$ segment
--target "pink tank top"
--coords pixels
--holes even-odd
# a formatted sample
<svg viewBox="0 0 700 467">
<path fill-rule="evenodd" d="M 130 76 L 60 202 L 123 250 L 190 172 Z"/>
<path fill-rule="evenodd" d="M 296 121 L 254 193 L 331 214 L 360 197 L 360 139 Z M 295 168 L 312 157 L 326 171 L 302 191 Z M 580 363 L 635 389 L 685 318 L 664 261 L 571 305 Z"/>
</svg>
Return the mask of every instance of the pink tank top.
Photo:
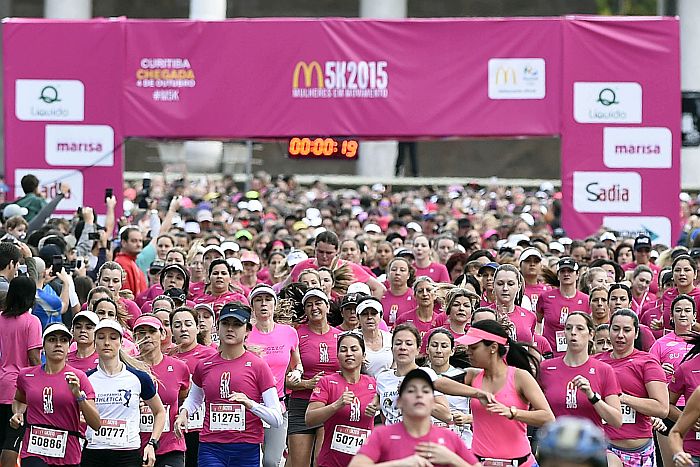
<svg viewBox="0 0 700 467">
<path fill-rule="evenodd" d="M 472 398 L 470 402 L 471 411 L 473 415 L 473 439 L 472 450 L 477 456 L 489 458 L 508 459 L 516 459 L 529 455 L 531 451 L 527 435 L 526 423 L 510 420 L 503 416 L 491 413 L 476 399 Z M 515 386 L 515 367 L 508 367 L 506 383 L 495 395 L 496 400 L 508 407 L 514 406 L 519 410 L 528 410 L 529 405 L 521 399 Z M 471 386 L 481 390 L 483 382 L 483 371 L 473 378 Z M 532 465 L 533 457 L 521 465 L 524 467 Z"/>
</svg>

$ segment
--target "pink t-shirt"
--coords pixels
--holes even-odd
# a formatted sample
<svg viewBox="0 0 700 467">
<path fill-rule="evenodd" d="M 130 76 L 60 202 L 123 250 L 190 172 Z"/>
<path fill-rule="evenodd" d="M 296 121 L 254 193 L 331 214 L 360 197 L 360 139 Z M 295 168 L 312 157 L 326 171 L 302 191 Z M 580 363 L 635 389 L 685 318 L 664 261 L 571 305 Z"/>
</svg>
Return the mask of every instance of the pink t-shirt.
<svg viewBox="0 0 700 467">
<path fill-rule="evenodd" d="M 322 371 L 327 375 L 337 372 L 339 368 L 337 357 L 337 338 L 341 331 L 336 328 L 330 327 L 329 331 L 324 334 L 317 334 L 309 329 L 308 325 L 302 324 L 297 329 L 297 333 L 299 337 L 299 348 L 301 360 L 304 370 L 303 375 L 303 379 L 311 379 L 317 374 Z M 292 398 L 304 399 L 308 400 L 311 395 L 311 390 L 301 390 L 290 393 Z"/>
<path fill-rule="evenodd" d="M 697 356 L 687 361 L 681 363 L 673 376 L 669 385 L 669 391 L 684 397 L 686 401 L 690 398 L 694 391 L 700 384 L 700 360 Z M 700 432 L 696 432 L 691 428 L 684 438 L 683 447 L 685 451 L 694 456 L 700 456 Z"/>
<path fill-rule="evenodd" d="M 137 296 L 134 300 L 139 307 L 142 307 L 147 301 L 151 301 L 157 296 L 163 294 L 164 291 L 162 286 L 159 284 L 154 284 L 146 290 Z"/>
<path fill-rule="evenodd" d="M 189 298 L 195 301 L 199 297 L 203 295 L 206 288 L 207 283 L 203 281 L 201 282 L 196 282 L 190 283 L 189 292 Z"/>
<path fill-rule="evenodd" d="M 563 356 L 549 360 L 542 361 L 540 369 L 540 383 L 547 400 L 555 416 L 570 415 L 589 419 L 600 428 L 603 429 L 602 420 L 586 397 L 585 393 L 577 389 L 572 381 L 575 376 L 581 375 L 589 380 L 593 391 L 600 394 L 602 399 L 612 395 L 618 395 L 622 392 L 617 378 L 611 366 L 595 358 L 589 357 L 586 363 L 577 367 L 570 367 L 564 363 Z"/>
<path fill-rule="evenodd" d="M 205 394 L 206 410 L 203 429 L 200 433 L 200 442 L 223 443 L 240 443 L 259 444 L 263 442 L 264 433 L 261 419 L 248 410 L 241 404 L 234 404 L 228 399 L 233 392 L 241 392 L 254 402 L 263 403 L 262 394 L 267 390 L 275 387 L 274 380 L 268 365 L 260 358 L 246 350 L 243 355 L 233 360 L 227 360 L 216 354 L 200 362 L 197 366 L 192 376 L 193 383 L 202 388 Z M 242 415 L 232 417 L 234 422 L 243 422 L 239 429 L 227 429 L 222 423 L 217 431 L 212 429 L 212 416 L 219 420 L 230 420 L 230 413 Z"/>
<path fill-rule="evenodd" d="M 82 358 L 77 356 L 77 350 L 69 352 L 67 359 L 67 363 L 71 366 L 79 369 L 84 372 L 91 370 L 97 367 L 99 362 L 99 356 L 95 350 L 90 356 Z"/>
<path fill-rule="evenodd" d="M 200 296 L 194 300 L 196 304 L 206 303 L 212 306 L 217 316 L 224 305 L 230 302 L 238 301 L 244 304 L 249 304 L 247 299 L 242 293 L 230 291 L 218 296 L 206 294 Z"/>
<path fill-rule="evenodd" d="M 589 304 L 589 296 L 579 291 L 571 298 L 567 298 L 562 295 L 559 288 L 541 294 L 537 304 L 536 309 L 538 313 L 542 313 L 544 317 L 543 335 L 548 341 L 554 352 L 555 356 L 562 355 L 566 350 L 566 343 L 564 333 L 564 328 L 566 320 L 569 314 L 575 312 L 583 312 L 590 315 Z"/>
<path fill-rule="evenodd" d="M 541 283 L 531 285 L 525 285 L 524 291 L 524 295 L 528 297 L 532 304 L 534 310 L 541 294 L 548 291 L 553 288 L 549 285 Z"/>
<path fill-rule="evenodd" d="M 530 454 L 531 450 L 527 435 L 527 424 L 514 420 L 509 420 L 502 416 L 488 411 L 478 399 L 470 398 L 470 410 L 474 418 L 472 449 L 477 456 L 502 459 L 512 459 L 524 457 Z M 515 381 L 516 368 L 509 366 L 507 372 L 506 381 L 502 388 L 494 394 L 496 400 L 508 407 L 515 407 L 526 412 L 530 405 L 520 397 Z M 484 371 L 480 371 L 472 380 L 471 387 L 482 389 Z M 532 457 L 521 466 L 530 466 L 534 464 L 534 457 Z"/>
<path fill-rule="evenodd" d="M 547 340 L 541 335 L 536 334 L 532 337 L 534 337 L 534 344 L 539 353 L 544 356 L 549 354 L 550 356 L 553 352 L 551 346 Z"/>
<path fill-rule="evenodd" d="M 532 344 L 534 340 L 536 316 L 533 312 L 522 307 L 516 305 L 513 311 L 508 314 L 509 318 L 514 325 L 515 331 L 515 336 L 510 336 L 514 341 L 525 342 Z M 493 304 L 488 307 L 494 309 L 495 309 L 497 305 Z"/>
<path fill-rule="evenodd" d="M 120 302 L 125 308 L 129 316 L 127 319 L 127 323 L 132 330 L 135 322 L 141 315 L 141 311 L 137 304 L 133 301 L 125 298 L 119 298 Z"/>
<path fill-rule="evenodd" d="M 247 343 L 257 345 L 264 348 L 262 358 L 269 366 L 273 375 L 279 398 L 283 398 L 285 394 L 284 388 L 285 378 L 290 361 L 292 351 L 299 348 L 299 338 L 297 332 L 293 327 L 283 324 L 275 323 L 272 331 L 268 333 L 262 333 L 254 326 L 247 339 Z"/>
<path fill-rule="evenodd" d="M 27 424 L 38 424 L 51 426 L 62 430 L 78 432 L 84 435 L 85 431 L 80 422 L 80 410 L 75 397 L 66 382 L 65 372 L 74 372 L 80 381 L 81 390 L 85 392 L 87 399 L 95 400 L 95 393 L 93 387 L 85 373 L 75 368 L 66 365 L 60 373 L 48 374 L 39 366 L 22 369 L 17 378 L 17 388 L 26 394 L 27 408 L 25 419 Z M 22 445 L 21 458 L 36 457 L 51 465 L 75 465 L 81 462 L 81 440 L 76 436 L 68 435 L 65 455 L 61 457 L 49 457 L 27 452 L 31 430 L 29 427 L 25 432 Z"/>
<path fill-rule="evenodd" d="M 29 366 L 28 351 L 42 347 L 42 327 L 39 318 L 29 312 L 15 317 L 10 317 L 0 314 L 0 353 L 0 404 L 11 404 L 14 399 L 17 376 L 21 369 Z"/>
<path fill-rule="evenodd" d="M 655 330 L 651 329 L 651 321 L 661 319 L 663 318 L 663 312 L 661 306 L 659 306 L 648 308 L 642 312 L 639 319 L 640 323 L 650 328 L 653 334 L 656 339 L 660 339 L 664 334 L 664 329 Z"/>
<path fill-rule="evenodd" d="M 419 331 L 423 344 L 421 347 L 421 353 L 425 353 L 426 348 L 425 347 L 426 343 L 424 338 L 434 326 L 434 322 L 439 315 L 435 311 L 429 321 L 422 321 L 417 314 L 417 309 L 415 309 L 399 316 L 396 322 L 396 326 L 405 322 L 413 324 Z"/>
<path fill-rule="evenodd" d="M 666 290 L 661 298 L 662 302 L 662 307 L 664 315 L 664 327 L 667 329 L 673 329 L 670 324 L 671 314 L 671 309 L 672 301 L 679 295 L 679 291 L 675 286 Z M 700 310 L 700 287 L 694 287 L 687 295 L 691 296 L 694 300 L 696 305 L 696 310 Z"/>
<path fill-rule="evenodd" d="M 338 400 L 346 389 L 351 391 L 356 395 L 353 404 L 344 407 L 334 413 L 324 424 L 325 434 L 318 461 L 318 467 L 344 467 L 348 465 L 354 456 L 347 451 L 357 447 L 360 438 L 366 438 L 374 426 L 374 417 L 367 417 L 364 412 L 366 408 L 372 401 L 376 392 L 376 383 L 374 378 L 363 374 L 355 385 L 348 383 L 342 375 L 336 373 L 322 377 L 312 392 L 310 402 L 321 402 L 325 405 L 330 405 Z"/>
<path fill-rule="evenodd" d="M 389 425 L 377 426 L 367 440 L 360 449 L 359 453 L 366 456 L 376 463 L 398 460 L 414 455 L 416 446 L 420 443 L 432 442 L 446 446 L 449 450 L 455 453 L 462 459 L 471 464 L 475 464 L 479 461 L 458 435 L 449 429 L 431 425 L 430 431 L 424 436 L 415 439 L 406 430 L 402 422 Z M 433 464 L 434 467 L 447 467 L 446 464 Z"/>
<path fill-rule="evenodd" d="M 612 358 L 611 352 L 602 353 L 595 356 L 601 361 L 611 366 L 616 373 L 622 392 L 629 395 L 642 398 L 649 398 L 645 384 L 654 381 L 666 382 L 666 375 L 659 363 L 651 354 L 634 349 L 631 355 L 624 358 L 616 359 Z M 622 409 L 623 419 L 623 424 L 619 429 L 606 424 L 604 428 L 609 439 L 613 440 L 647 438 L 652 438 L 651 418 L 635 411 L 629 407 L 623 405 Z"/>
<path fill-rule="evenodd" d="M 163 356 L 162 362 L 150 368 L 157 380 L 157 391 L 166 410 L 166 419 L 165 429 L 162 434 L 156 455 L 161 455 L 175 451 L 185 451 L 186 447 L 184 437 L 179 439 L 175 436 L 174 423 L 178 415 L 180 391 L 188 391 L 190 384 L 190 372 L 185 362 L 179 359 L 169 356 Z M 142 425 L 140 432 L 142 450 L 151 437 L 152 431 L 149 431 L 149 425 Z M 141 414 L 144 419 L 144 410 L 149 413 L 149 409 L 142 409 Z"/>
<path fill-rule="evenodd" d="M 439 283 L 451 283 L 449 274 L 445 265 L 439 263 L 431 262 L 428 266 L 424 268 L 420 268 L 414 265 L 415 269 L 415 277 L 426 276 L 431 278 L 434 282 Z"/>
<path fill-rule="evenodd" d="M 412 289 L 408 288 L 404 294 L 400 295 L 394 295 L 388 287 L 381 300 L 382 306 L 384 311 L 383 316 L 384 321 L 390 326 L 394 326 L 398 317 L 407 312 L 414 310 L 417 305 Z"/>
<path fill-rule="evenodd" d="M 188 368 L 190 373 L 193 373 L 198 362 L 206 359 L 218 353 L 215 347 L 205 346 L 201 344 L 197 344 L 194 348 L 186 352 L 172 354 L 172 356 L 185 362 Z"/>
<path fill-rule="evenodd" d="M 661 364 L 670 363 L 673 367 L 674 371 L 677 371 L 684 357 L 693 346 L 686 341 L 683 337 L 679 336 L 674 332 L 670 332 L 656 341 L 648 352 L 657 359 Z M 673 375 L 669 374 L 666 379 L 670 383 Z"/>
<path fill-rule="evenodd" d="M 657 299 L 656 295 L 650 292 L 646 292 L 640 299 L 637 299 L 633 296 L 632 302 L 630 307 L 639 317 L 645 308 L 651 303 L 655 303 Z"/>
</svg>

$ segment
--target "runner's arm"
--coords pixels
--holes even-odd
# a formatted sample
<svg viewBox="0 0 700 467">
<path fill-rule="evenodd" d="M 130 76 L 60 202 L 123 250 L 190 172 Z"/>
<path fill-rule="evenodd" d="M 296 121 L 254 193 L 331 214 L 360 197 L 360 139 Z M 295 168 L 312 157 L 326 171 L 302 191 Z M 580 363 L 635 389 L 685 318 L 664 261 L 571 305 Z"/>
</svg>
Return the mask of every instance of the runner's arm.
<svg viewBox="0 0 700 467">
<path fill-rule="evenodd" d="M 649 398 L 642 398 L 624 394 L 620 396 L 620 402 L 627 405 L 636 411 L 645 415 L 662 418 L 666 418 L 669 413 L 669 396 L 666 383 L 659 381 L 650 381 L 645 384 Z"/>
<path fill-rule="evenodd" d="M 380 300 L 383 296 L 386 290 L 385 286 L 376 279 L 372 277 L 368 277 L 367 283 L 374 297 Z"/>
<path fill-rule="evenodd" d="M 163 430 L 165 426 L 166 415 L 165 409 L 160 398 L 158 394 L 148 400 L 144 401 L 150 408 L 154 416 L 153 429 L 151 436 L 152 439 L 159 440 L 161 437 Z"/>
<path fill-rule="evenodd" d="M 274 428 L 278 428 L 282 426 L 283 420 L 281 407 L 278 396 L 277 389 L 273 387 L 264 391 L 262 395 L 263 399 L 263 404 L 251 401 L 252 406 L 250 408 L 251 412 Z"/>
<path fill-rule="evenodd" d="M 184 410 L 187 416 L 197 411 L 204 401 L 204 397 L 205 395 L 203 389 L 194 383 L 192 383 L 187 397 L 183 403 L 179 410 L 180 413 Z"/>
</svg>

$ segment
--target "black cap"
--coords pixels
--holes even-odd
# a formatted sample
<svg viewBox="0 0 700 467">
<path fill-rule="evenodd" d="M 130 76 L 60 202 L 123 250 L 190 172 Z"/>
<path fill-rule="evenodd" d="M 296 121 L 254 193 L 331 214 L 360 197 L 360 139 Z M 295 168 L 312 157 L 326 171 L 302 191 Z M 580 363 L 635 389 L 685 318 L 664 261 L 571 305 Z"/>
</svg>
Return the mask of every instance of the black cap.
<svg viewBox="0 0 700 467">
<path fill-rule="evenodd" d="M 243 324 L 250 325 L 251 314 L 249 310 L 246 309 L 235 303 L 228 303 L 223 306 L 221 310 L 218 318 L 218 322 L 220 322 L 224 319 L 229 318 L 233 318 L 237 320 Z"/>
<path fill-rule="evenodd" d="M 689 253 L 689 255 L 692 257 L 690 258 L 696 259 L 700 257 L 700 248 L 692 248 Z"/>
<path fill-rule="evenodd" d="M 647 248 L 651 249 L 652 245 L 652 243 L 650 237 L 646 235 L 639 235 L 639 236 L 635 238 L 633 250 L 637 251 L 642 248 Z"/>
<path fill-rule="evenodd" d="M 340 303 L 340 307 L 343 308 L 347 306 L 357 305 L 359 302 L 365 295 L 360 293 L 347 293 L 342 299 Z"/>
<path fill-rule="evenodd" d="M 408 372 L 405 376 L 399 387 L 399 396 L 405 391 L 407 387 L 409 382 L 416 379 L 420 379 L 428 383 L 432 390 L 434 390 L 434 385 L 432 380 L 429 374 L 424 370 L 420 368 L 416 368 Z"/>
<path fill-rule="evenodd" d="M 560 228 L 555 228 L 553 231 L 553 237 L 558 238 L 560 238 L 566 236 L 566 233 L 564 229 L 559 227 Z"/>
<path fill-rule="evenodd" d="M 483 270 L 484 271 L 488 269 L 497 270 L 499 266 L 499 263 L 495 262 L 490 262 L 485 264 L 484 264 L 478 269 L 478 273 L 481 274 Z"/>
<path fill-rule="evenodd" d="M 400 247 L 395 250 L 394 251 L 394 256 L 397 257 L 407 257 L 414 258 L 415 260 L 415 256 L 413 252 L 408 248 L 402 247 Z"/>
<path fill-rule="evenodd" d="M 578 271 L 579 267 L 578 263 L 572 258 L 570 257 L 566 257 L 561 259 L 560 259 L 557 264 L 558 268 L 558 271 L 564 268 L 568 268 L 574 271 Z"/>
<path fill-rule="evenodd" d="M 164 292 L 164 294 L 174 300 L 176 300 L 182 303 L 185 303 L 187 296 L 183 289 L 177 288 L 170 288 Z"/>
<path fill-rule="evenodd" d="M 153 275 L 157 275 L 158 274 L 162 271 L 165 266 L 165 262 L 164 261 L 159 259 L 155 259 L 150 265 L 149 268 L 149 274 Z"/>
</svg>

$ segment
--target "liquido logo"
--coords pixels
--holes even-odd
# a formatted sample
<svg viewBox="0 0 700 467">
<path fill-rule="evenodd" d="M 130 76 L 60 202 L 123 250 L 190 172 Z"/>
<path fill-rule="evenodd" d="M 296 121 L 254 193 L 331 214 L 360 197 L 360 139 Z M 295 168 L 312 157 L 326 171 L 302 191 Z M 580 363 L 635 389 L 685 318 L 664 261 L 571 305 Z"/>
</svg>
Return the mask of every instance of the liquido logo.
<svg viewBox="0 0 700 467">
<path fill-rule="evenodd" d="M 574 119 L 579 123 L 642 123 L 642 88 L 640 84 L 635 82 L 574 82 Z"/>
<path fill-rule="evenodd" d="M 389 74 L 387 61 L 348 61 L 340 60 L 323 62 L 323 66 L 316 60 L 310 61 L 300 61 L 295 64 L 292 73 L 292 98 L 356 98 L 367 99 L 388 97 Z"/>
<path fill-rule="evenodd" d="M 583 213 L 602 213 L 609 212 L 636 213 L 641 212 L 642 193 L 641 188 L 641 176 L 635 172 L 573 172 L 573 203 L 575 211 Z"/>
<path fill-rule="evenodd" d="M 516 99 L 544 99 L 546 94 L 545 77 L 545 60 L 541 58 L 493 58 L 488 61 L 488 97 L 493 100 Z"/>
<path fill-rule="evenodd" d="M 84 121 L 84 84 L 78 80 L 17 79 L 15 83 L 15 114 L 18 119 L 24 121 Z"/>
</svg>

